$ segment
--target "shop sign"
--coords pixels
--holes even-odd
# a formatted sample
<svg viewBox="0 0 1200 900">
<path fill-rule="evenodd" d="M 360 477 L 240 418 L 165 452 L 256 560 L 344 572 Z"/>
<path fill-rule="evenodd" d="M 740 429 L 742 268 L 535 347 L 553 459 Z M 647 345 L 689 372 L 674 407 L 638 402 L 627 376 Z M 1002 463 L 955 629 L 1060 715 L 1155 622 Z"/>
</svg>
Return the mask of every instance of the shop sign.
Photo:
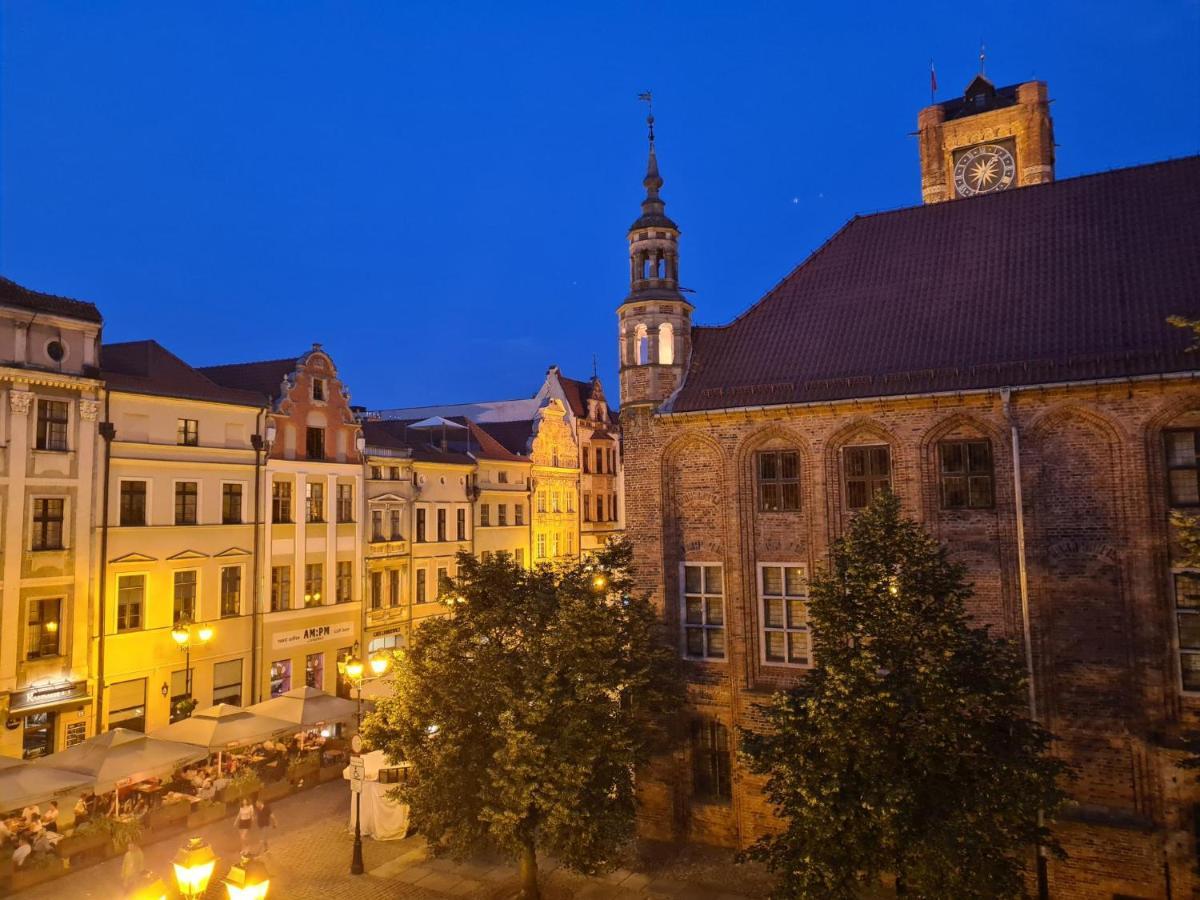
<svg viewBox="0 0 1200 900">
<path fill-rule="evenodd" d="M 335 623 L 313 626 L 301 629 L 277 632 L 273 635 L 272 644 L 272 649 L 282 649 L 319 643 L 330 640 L 343 638 L 354 635 L 354 623 L 344 622 Z"/>
<path fill-rule="evenodd" d="M 10 698 L 9 713 L 18 713 L 75 703 L 82 703 L 88 700 L 88 686 L 86 681 L 73 682 L 65 681 L 39 685 L 14 692 Z"/>
</svg>

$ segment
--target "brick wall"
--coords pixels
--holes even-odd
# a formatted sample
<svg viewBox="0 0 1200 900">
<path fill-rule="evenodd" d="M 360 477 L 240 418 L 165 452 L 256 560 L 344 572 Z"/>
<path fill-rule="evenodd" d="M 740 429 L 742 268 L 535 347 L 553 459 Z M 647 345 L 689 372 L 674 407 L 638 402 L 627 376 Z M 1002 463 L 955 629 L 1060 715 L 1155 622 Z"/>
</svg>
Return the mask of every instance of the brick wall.
<svg viewBox="0 0 1200 900">
<path fill-rule="evenodd" d="M 1200 424 L 1200 388 L 1181 381 L 1155 384 L 1064 388 L 1015 392 L 1011 405 L 1019 426 L 1031 612 L 1040 716 L 1057 736 L 1055 751 L 1079 767 L 1071 811 L 1055 827 L 1071 858 L 1051 865 L 1053 897 L 1165 896 L 1168 866 L 1177 897 L 1192 888 L 1191 806 L 1198 800 L 1192 777 L 1176 769 L 1178 735 L 1197 726 L 1200 699 L 1181 693 L 1175 653 L 1162 429 Z M 976 592 L 970 608 L 976 620 L 1019 641 L 1021 624 L 1012 451 L 1008 421 L 999 394 L 838 404 L 792 410 L 654 416 L 635 408 L 623 413 L 628 533 L 635 543 L 635 576 L 679 633 L 679 565 L 685 561 L 720 561 L 725 567 L 728 656 L 725 662 L 686 662 L 693 712 L 736 727 L 755 727 L 755 705 L 803 676 L 803 670 L 764 664 L 760 655 L 756 583 L 757 561 L 790 561 L 819 567 L 847 522 L 840 453 L 848 445 L 886 443 L 891 451 L 893 487 L 909 514 L 921 520 L 967 567 Z M 743 847 L 778 824 L 756 785 L 735 762 L 731 803 L 693 803 L 688 751 L 653 766 L 642 778 L 642 830 L 656 837 Z M 988 438 L 994 458 L 995 507 L 977 510 L 941 509 L 936 445 L 944 439 Z M 795 448 L 801 461 L 801 511 L 793 513 L 758 513 L 752 465 L 757 450 Z"/>
</svg>

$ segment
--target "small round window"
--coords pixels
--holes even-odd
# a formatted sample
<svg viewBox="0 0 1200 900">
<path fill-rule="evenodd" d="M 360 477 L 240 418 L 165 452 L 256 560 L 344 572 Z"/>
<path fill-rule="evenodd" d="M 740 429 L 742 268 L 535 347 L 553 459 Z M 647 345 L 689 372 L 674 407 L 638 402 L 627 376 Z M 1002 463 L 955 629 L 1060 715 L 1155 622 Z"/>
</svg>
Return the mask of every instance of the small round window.
<svg viewBox="0 0 1200 900">
<path fill-rule="evenodd" d="M 66 352 L 64 345 L 60 342 L 56 340 L 51 340 L 46 347 L 46 352 L 50 359 L 56 362 L 61 362 L 65 356 Z"/>
</svg>

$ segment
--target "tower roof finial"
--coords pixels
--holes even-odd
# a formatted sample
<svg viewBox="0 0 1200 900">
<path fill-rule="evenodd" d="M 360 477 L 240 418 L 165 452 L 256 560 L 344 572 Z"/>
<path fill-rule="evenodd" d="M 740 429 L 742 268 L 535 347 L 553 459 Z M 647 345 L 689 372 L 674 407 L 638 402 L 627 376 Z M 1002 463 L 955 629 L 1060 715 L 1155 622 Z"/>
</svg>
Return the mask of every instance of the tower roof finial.
<svg viewBox="0 0 1200 900">
<path fill-rule="evenodd" d="M 979 75 L 986 75 L 986 50 L 985 45 L 981 38 L 979 54 Z"/>
</svg>

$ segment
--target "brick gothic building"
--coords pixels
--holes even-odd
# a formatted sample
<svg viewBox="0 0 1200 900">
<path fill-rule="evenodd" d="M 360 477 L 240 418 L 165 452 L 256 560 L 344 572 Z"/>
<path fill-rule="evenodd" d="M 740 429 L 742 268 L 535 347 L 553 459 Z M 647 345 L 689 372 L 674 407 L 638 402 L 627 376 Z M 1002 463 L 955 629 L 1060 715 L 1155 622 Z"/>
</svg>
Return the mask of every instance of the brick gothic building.
<svg viewBox="0 0 1200 900">
<path fill-rule="evenodd" d="M 1194 779 L 1178 770 L 1180 736 L 1200 723 L 1200 577 L 1173 566 L 1168 511 L 1200 503 L 1200 365 L 1168 315 L 1200 312 L 1200 156 L 1055 182 L 1045 84 L 995 88 L 981 76 L 963 97 L 923 110 L 919 118 L 924 206 L 854 218 L 751 308 L 725 327 L 693 326 L 693 306 L 678 289 L 678 227 L 665 213 L 652 135 L 642 214 L 629 230 L 631 289 L 619 308 L 621 417 L 626 458 L 627 531 L 635 543 L 637 580 L 659 601 L 686 663 L 693 722 L 690 748 L 654 766 L 642 782 L 642 831 L 650 837 L 744 846 L 774 823 L 760 788 L 736 760 L 736 728 L 755 726 L 755 704 L 802 679 L 811 661 L 804 610 L 807 573 L 826 562 L 830 546 L 873 493 L 887 486 L 970 570 L 975 618 L 1020 642 L 1023 597 L 1029 601 L 1037 714 L 1057 737 L 1054 751 L 1079 768 L 1071 805 L 1054 825 L 1070 859 L 1048 863 L 1053 897 L 1182 896 L 1195 884 Z"/>
</svg>

